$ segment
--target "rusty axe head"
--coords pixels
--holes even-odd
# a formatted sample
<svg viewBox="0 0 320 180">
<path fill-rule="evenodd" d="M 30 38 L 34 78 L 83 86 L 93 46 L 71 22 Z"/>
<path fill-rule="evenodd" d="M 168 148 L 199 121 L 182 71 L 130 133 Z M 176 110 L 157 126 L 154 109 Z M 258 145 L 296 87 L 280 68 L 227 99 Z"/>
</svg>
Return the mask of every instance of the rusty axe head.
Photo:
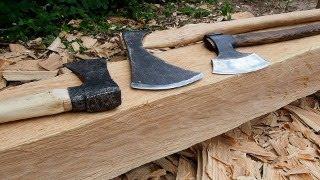
<svg viewBox="0 0 320 180">
<path fill-rule="evenodd" d="M 75 73 L 82 81 L 83 83 L 81 86 L 68 88 L 68 92 L 71 100 L 72 106 L 72 111 L 79 111 L 96 112 L 108 110 L 113 109 L 121 104 L 121 92 L 119 87 L 111 78 L 106 66 L 106 59 L 101 59 L 87 60 L 75 61 L 71 63 L 66 64 L 65 66 Z"/>
<path fill-rule="evenodd" d="M 242 53 L 235 50 L 236 41 L 232 35 L 212 34 L 204 36 L 204 42 L 207 48 L 215 50 L 217 54 L 217 58 L 212 60 L 213 69 L 213 73 L 220 74 L 237 74 L 246 73 L 259 70 L 269 66 L 270 63 L 261 57 L 256 54 L 252 53 Z"/>
<path fill-rule="evenodd" d="M 123 38 L 125 43 L 127 47 L 128 54 L 131 64 L 131 70 L 132 74 L 131 76 L 132 82 L 131 84 L 132 88 L 141 89 L 157 90 L 170 89 L 179 87 L 184 86 L 199 80 L 203 77 L 202 73 L 195 72 L 183 69 L 169 64 L 157 57 L 156 57 L 143 48 L 142 40 L 147 33 L 146 31 L 129 31 L 123 33 Z"/>
</svg>

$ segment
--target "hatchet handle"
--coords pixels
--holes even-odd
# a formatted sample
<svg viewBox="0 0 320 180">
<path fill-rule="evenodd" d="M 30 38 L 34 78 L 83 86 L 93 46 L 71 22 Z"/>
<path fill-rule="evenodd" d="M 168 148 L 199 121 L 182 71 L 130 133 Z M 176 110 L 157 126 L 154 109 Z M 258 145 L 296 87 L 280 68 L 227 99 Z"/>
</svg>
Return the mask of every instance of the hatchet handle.
<svg viewBox="0 0 320 180">
<path fill-rule="evenodd" d="M 233 35 L 233 36 L 235 40 L 235 46 L 238 47 L 250 46 L 257 45 L 266 44 L 284 41 L 296 39 L 315 35 L 320 34 L 320 23 L 316 23 L 314 24 L 304 25 L 302 26 L 286 29 L 270 31 L 260 32 L 253 32 L 235 35 Z"/>
<path fill-rule="evenodd" d="M 13 121 L 30 118 L 61 113 L 63 112 L 70 111 L 72 107 L 69 95 L 67 89 L 55 89 L 35 94 L 7 99 L 0 101 L 0 123 L 8 122 Z"/>
</svg>

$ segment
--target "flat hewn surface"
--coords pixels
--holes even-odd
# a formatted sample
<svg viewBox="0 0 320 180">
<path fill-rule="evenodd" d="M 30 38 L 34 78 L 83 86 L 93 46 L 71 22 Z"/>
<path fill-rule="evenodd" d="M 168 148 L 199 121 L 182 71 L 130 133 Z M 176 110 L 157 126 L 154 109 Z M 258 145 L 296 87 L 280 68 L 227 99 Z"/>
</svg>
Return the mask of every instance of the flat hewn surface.
<svg viewBox="0 0 320 180">
<path fill-rule="evenodd" d="M 109 178 L 114 177 L 133 168 L 189 147 L 195 144 L 225 132 L 240 125 L 254 118 L 275 110 L 297 99 L 313 93 L 320 89 L 320 35 L 293 41 L 248 48 L 241 50 L 255 52 L 272 61 L 272 66 L 263 70 L 249 74 L 234 76 L 212 75 L 210 63 L 213 54 L 199 44 L 164 52 L 158 55 L 169 62 L 192 70 L 204 72 L 205 78 L 201 81 L 190 86 L 178 89 L 158 92 L 133 90 L 129 86 L 130 79 L 128 61 L 109 63 L 109 69 L 116 82 L 121 86 L 123 94 L 123 105 L 115 110 L 98 114 L 74 113 L 69 113 L 19 122 L 0 125 L 0 176 L 3 180 L 8 177 L 15 178 L 53 178 L 57 179 L 84 178 Z M 66 75 L 52 79 L 28 84 L 19 87 L 10 89 L 1 92 L 0 99 L 21 94 L 39 91 L 52 88 L 73 86 L 81 83 L 72 75 Z"/>
</svg>

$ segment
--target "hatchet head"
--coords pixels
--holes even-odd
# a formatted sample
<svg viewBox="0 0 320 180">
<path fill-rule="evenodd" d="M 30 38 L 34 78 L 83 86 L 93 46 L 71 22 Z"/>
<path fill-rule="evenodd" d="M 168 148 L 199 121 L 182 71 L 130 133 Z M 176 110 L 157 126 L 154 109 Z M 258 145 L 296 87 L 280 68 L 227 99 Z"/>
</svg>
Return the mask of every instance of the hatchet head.
<svg viewBox="0 0 320 180">
<path fill-rule="evenodd" d="M 203 77 L 203 74 L 201 73 L 191 71 L 180 68 L 167 63 L 159 58 L 153 55 L 143 48 L 142 40 L 147 33 L 146 31 L 129 31 L 123 33 L 123 39 L 127 47 L 128 55 L 130 60 L 131 68 L 131 87 L 138 89 L 159 90 L 170 89 L 179 87 L 184 86 L 199 80 Z"/>
<path fill-rule="evenodd" d="M 106 59 L 102 58 L 103 59 L 84 60 L 71 62 L 65 65 L 66 67 L 72 71 L 82 80 L 83 84 L 77 87 L 69 87 L 68 90 L 72 105 L 72 111 L 79 111 L 96 112 L 108 110 L 113 109 L 121 104 L 121 92 L 119 86 L 112 80 L 110 75 L 107 69 L 106 63 Z"/>
<path fill-rule="evenodd" d="M 212 59 L 213 73 L 220 74 L 237 74 L 246 73 L 259 70 L 267 67 L 270 63 L 261 57 L 256 54 L 252 53 L 242 53 L 235 50 L 236 41 L 234 37 L 230 35 L 215 34 L 211 34 L 204 37 L 204 43 L 208 49 L 213 49 L 217 53 L 217 57 L 214 59 Z"/>
</svg>

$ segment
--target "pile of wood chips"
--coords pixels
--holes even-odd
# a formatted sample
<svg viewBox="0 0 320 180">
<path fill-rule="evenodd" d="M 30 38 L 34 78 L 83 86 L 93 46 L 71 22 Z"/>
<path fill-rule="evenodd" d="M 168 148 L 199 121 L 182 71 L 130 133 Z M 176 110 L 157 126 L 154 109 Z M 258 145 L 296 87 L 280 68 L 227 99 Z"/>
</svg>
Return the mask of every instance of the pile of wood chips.
<svg viewBox="0 0 320 180">
<path fill-rule="evenodd" d="M 216 180 L 232 179 L 245 180 L 251 180 L 258 179 L 269 180 L 288 179 L 292 180 L 299 179 L 320 179 L 320 137 L 318 134 L 320 130 L 320 115 L 318 99 L 316 95 L 301 99 L 277 111 L 251 121 L 244 124 L 239 127 L 219 136 L 196 145 L 188 149 L 144 165 L 128 172 L 114 179 L 142 180 L 153 179 L 179 179 L 190 180 L 194 179 L 203 180 L 209 179 Z"/>
<path fill-rule="evenodd" d="M 83 59 L 106 58 L 115 60 L 119 59 L 123 60 L 125 53 L 121 47 L 120 39 L 118 35 L 113 37 L 108 40 L 104 40 L 100 42 L 95 38 L 89 36 L 85 36 L 81 34 L 70 34 L 62 32 L 48 47 L 44 45 L 41 38 L 30 41 L 24 45 L 20 44 L 9 44 L 9 49 L 1 49 L 5 51 L 0 54 L 0 90 L 1 90 L 8 86 L 12 86 L 27 82 L 41 80 L 51 78 L 61 74 L 67 73 L 71 72 L 62 66 L 66 63 L 71 62 L 76 59 Z M 66 48 L 65 44 L 71 45 Z"/>
</svg>

